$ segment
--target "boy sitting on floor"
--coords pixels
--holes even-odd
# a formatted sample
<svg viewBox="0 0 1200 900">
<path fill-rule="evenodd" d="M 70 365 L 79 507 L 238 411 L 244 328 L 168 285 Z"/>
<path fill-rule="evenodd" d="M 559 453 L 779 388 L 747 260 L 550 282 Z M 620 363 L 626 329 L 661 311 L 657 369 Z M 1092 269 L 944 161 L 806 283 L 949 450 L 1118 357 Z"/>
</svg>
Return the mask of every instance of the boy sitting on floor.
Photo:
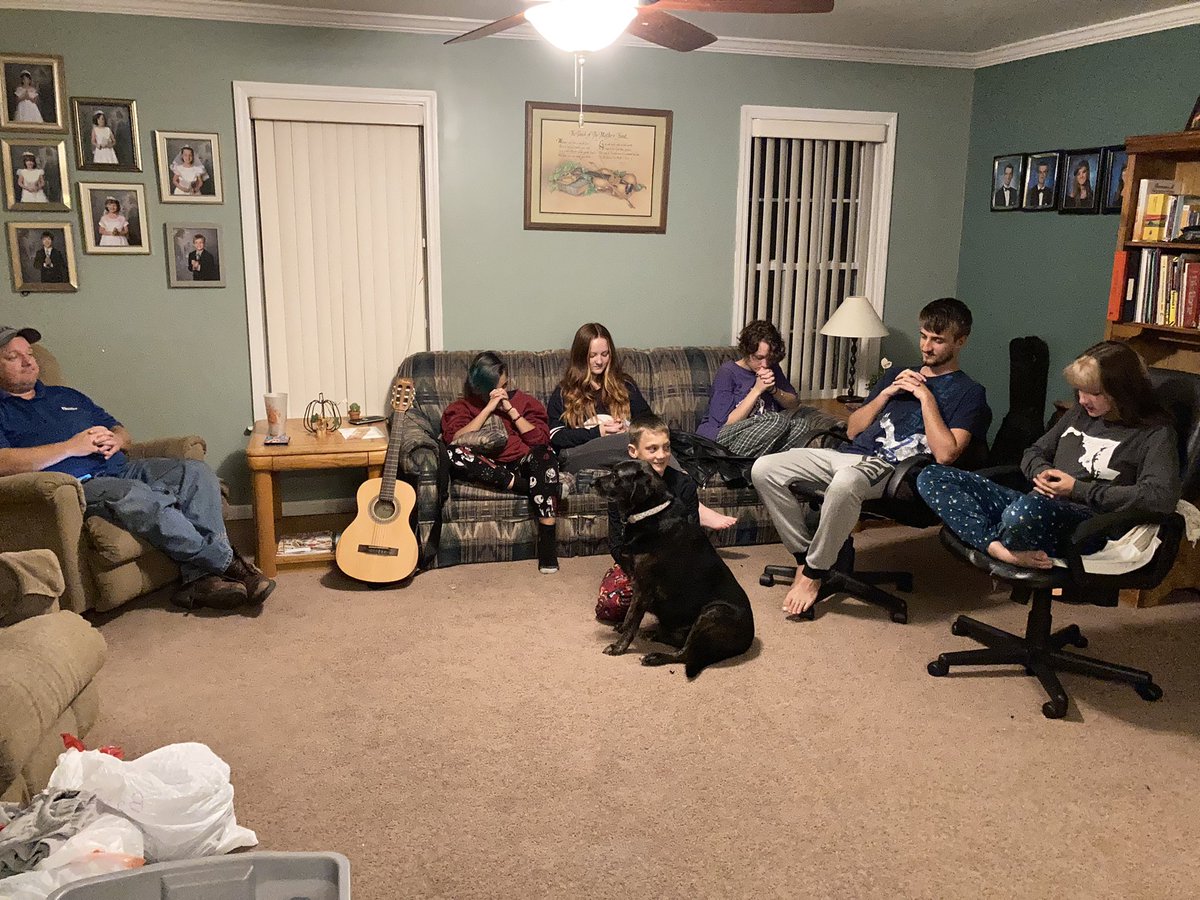
<svg viewBox="0 0 1200 900">
<path fill-rule="evenodd" d="M 656 474 L 664 480 L 688 519 L 710 529 L 722 530 L 736 524 L 736 517 L 721 514 L 699 502 L 697 484 L 687 473 L 668 466 L 671 456 L 669 427 L 657 415 L 645 414 L 633 419 L 628 430 L 628 453 L 631 458 L 647 463 Z M 622 622 L 632 596 L 631 588 L 621 566 L 624 549 L 624 523 L 615 503 L 610 503 L 608 512 L 609 522 L 608 530 L 610 551 L 616 564 L 608 570 L 602 580 L 596 615 L 602 622 Z"/>
</svg>

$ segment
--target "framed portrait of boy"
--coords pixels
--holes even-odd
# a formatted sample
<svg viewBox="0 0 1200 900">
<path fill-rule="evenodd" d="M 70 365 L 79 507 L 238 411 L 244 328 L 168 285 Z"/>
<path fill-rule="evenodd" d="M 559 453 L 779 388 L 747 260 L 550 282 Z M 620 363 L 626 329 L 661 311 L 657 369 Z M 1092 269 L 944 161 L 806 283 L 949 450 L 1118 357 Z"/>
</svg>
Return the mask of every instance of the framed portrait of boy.
<svg viewBox="0 0 1200 900">
<path fill-rule="evenodd" d="M 80 182 L 78 186 L 85 253 L 89 254 L 126 255 L 150 253 L 148 224 L 145 217 L 146 203 L 144 185 L 127 183 L 96 183 Z"/>
<path fill-rule="evenodd" d="M 1021 192 L 1024 158 L 1020 153 L 994 157 L 991 187 L 991 211 L 1013 211 L 1021 208 Z"/>
<path fill-rule="evenodd" d="M 160 199 L 164 203 L 223 203 L 222 194 L 218 135 L 213 133 L 154 131 Z"/>
<path fill-rule="evenodd" d="M 1061 156 L 1059 151 L 1045 151 L 1027 155 L 1026 180 L 1022 205 L 1024 211 L 1053 211 L 1056 207 L 1057 191 L 1059 180 Z"/>
<path fill-rule="evenodd" d="M 7 229 L 10 261 L 14 290 L 18 292 L 75 292 L 78 287 L 77 271 L 73 246 L 72 224 L 65 222 L 7 222 Z"/>
<path fill-rule="evenodd" d="M 225 280 L 220 227 L 214 224 L 165 224 L 169 288 L 206 288 L 225 287 Z"/>
<path fill-rule="evenodd" d="M 1089 148 L 1064 151 L 1064 168 L 1062 178 L 1063 184 L 1060 193 L 1059 212 L 1063 214 L 1099 214 L 1102 187 L 1101 174 L 1102 148 Z"/>
<path fill-rule="evenodd" d="M 135 100 L 107 98 L 71 97 L 77 168 L 81 170 L 136 172 L 142 172 L 136 105 Z"/>
<path fill-rule="evenodd" d="M 1121 212 L 1124 196 L 1127 189 L 1127 173 L 1128 154 L 1123 145 L 1117 145 L 1102 148 L 1101 165 L 1102 175 L 1101 182 L 1101 213 L 1106 214 L 1117 214 Z"/>
<path fill-rule="evenodd" d="M 4 202 L 7 209 L 17 211 L 58 212 L 69 210 L 71 200 L 68 180 L 65 141 L 58 139 L 13 138 L 0 140 L 0 163 L 3 167 Z"/>
<path fill-rule="evenodd" d="M 4 99 L 0 104 L 0 128 L 30 132 L 66 132 L 63 89 L 63 58 L 57 55 L 32 55 L 0 53 L 0 90 Z"/>
</svg>

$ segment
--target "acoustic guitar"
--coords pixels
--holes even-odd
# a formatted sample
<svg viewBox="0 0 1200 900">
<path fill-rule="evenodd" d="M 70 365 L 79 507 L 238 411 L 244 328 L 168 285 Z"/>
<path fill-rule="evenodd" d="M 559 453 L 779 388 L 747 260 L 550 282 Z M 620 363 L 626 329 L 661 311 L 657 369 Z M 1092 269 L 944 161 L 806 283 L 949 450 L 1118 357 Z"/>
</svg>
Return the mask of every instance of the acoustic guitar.
<svg viewBox="0 0 1200 900">
<path fill-rule="evenodd" d="M 375 584 L 398 582 L 410 576 L 416 569 L 419 556 L 418 543 L 409 521 L 416 502 L 415 490 L 406 482 L 397 480 L 403 416 L 414 403 L 415 389 L 412 380 L 398 378 L 392 389 L 390 435 L 382 477 L 368 480 L 357 489 L 357 517 L 344 531 L 336 547 L 335 560 L 342 572 L 354 579 Z"/>
</svg>

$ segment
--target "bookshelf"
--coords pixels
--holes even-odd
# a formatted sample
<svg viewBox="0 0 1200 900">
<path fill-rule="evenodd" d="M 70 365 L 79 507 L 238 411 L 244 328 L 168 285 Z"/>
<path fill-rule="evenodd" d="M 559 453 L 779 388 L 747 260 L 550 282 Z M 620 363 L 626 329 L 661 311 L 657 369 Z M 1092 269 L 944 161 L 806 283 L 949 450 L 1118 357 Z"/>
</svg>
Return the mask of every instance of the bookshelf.
<svg viewBox="0 0 1200 900">
<path fill-rule="evenodd" d="M 1175 180 L 1182 195 L 1200 195 L 1200 131 L 1131 137 L 1127 139 L 1127 187 L 1123 200 L 1114 259 L 1114 283 L 1120 276 L 1125 282 L 1138 276 L 1143 252 L 1158 251 L 1162 254 L 1200 253 L 1200 244 L 1180 241 L 1140 241 L 1134 231 L 1139 199 L 1139 185 L 1143 179 Z M 1123 304 L 1121 312 L 1114 321 L 1111 305 L 1105 339 L 1121 340 L 1133 347 L 1151 367 L 1200 374 L 1200 328 L 1131 321 L 1128 304 Z M 1157 605 L 1174 589 L 1200 589 L 1200 551 L 1184 540 L 1174 567 L 1162 584 L 1153 589 L 1121 591 L 1121 604 L 1143 607 Z"/>
</svg>

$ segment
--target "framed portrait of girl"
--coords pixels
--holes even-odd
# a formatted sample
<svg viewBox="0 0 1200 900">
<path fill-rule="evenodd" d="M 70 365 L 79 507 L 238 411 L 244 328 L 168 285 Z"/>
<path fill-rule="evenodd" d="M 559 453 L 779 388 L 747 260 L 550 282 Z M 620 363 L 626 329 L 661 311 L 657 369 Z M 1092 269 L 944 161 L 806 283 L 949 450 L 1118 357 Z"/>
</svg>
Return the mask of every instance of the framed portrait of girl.
<svg viewBox="0 0 1200 900">
<path fill-rule="evenodd" d="M 1101 177 L 1101 167 L 1102 147 L 1064 151 L 1065 163 L 1063 174 L 1063 184 L 1060 194 L 1059 213 L 1068 214 L 1094 214 L 1100 211 L 1101 192 L 1104 186 Z"/>
<path fill-rule="evenodd" d="M 63 102 L 63 61 L 60 55 L 31 55 L 0 53 L 0 91 L 4 95 L 0 107 L 0 128 L 30 132 L 62 132 L 66 130 Z"/>
<path fill-rule="evenodd" d="M 5 207 L 10 210 L 45 212 L 65 211 L 69 209 L 71 200 L 68 182 L 65 141 L 57 139 L 13 138 L 0 140 L 0 165 L 3 169 L 3 180 Z"/>
<path fill-rule="evenodd" d="M 214 133 L 155 131 L 154 133 L 161 203 L 223 203 L 219 151 L 219 136 Z"/>
<path fill-rule="evenodd" d="M 146 219 L 146 199 L 143 185 L 126 183 L 90 183 L 80 182 L 78 186 L 85 253 L 113 255 L 150 254 L 148 223 Z"/>
<path fill-rule="evenodd" d="M 81 170 L 142 172 L 136 106 L 135 100 L 126 99 L 71 97 L 77 168 Z"/>
</svg>

